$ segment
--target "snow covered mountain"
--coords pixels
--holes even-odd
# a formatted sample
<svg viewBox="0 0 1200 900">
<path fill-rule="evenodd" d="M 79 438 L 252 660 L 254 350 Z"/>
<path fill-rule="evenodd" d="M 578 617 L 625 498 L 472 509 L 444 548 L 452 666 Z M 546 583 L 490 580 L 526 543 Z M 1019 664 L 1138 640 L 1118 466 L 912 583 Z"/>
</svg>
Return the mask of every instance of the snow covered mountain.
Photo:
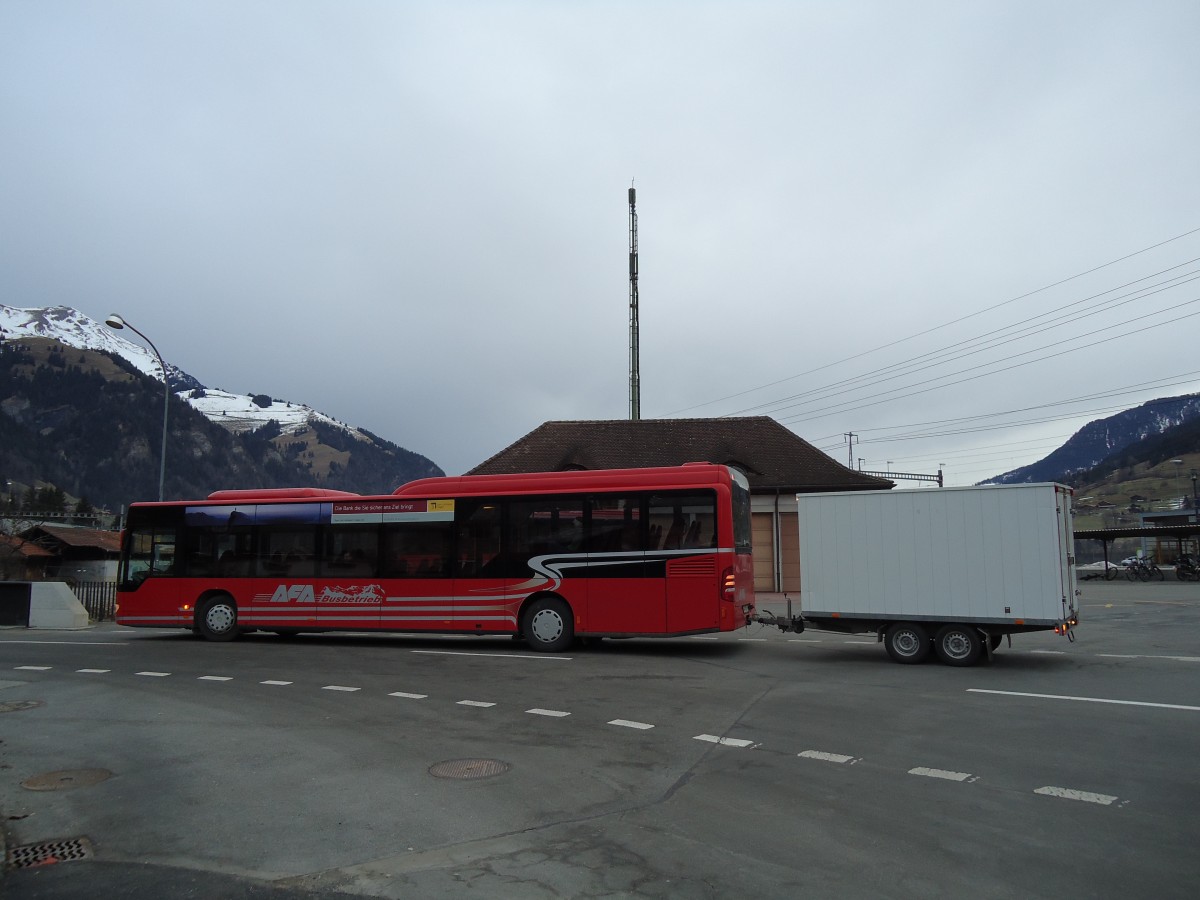
<svg viewBox="0 0 1200 900">
<path fill-rule="evenodd" d="M 124 359 L 141 372 L 158 380 L 163 380 L 163 373 L 155 354 L 145 346 L 125 339 L 120 332 L 70 307 L 18 308 L 0 304 L 0 339 L 47 338 L 74 348 L 112 353 Z M 233 432 L 253 431 L 273 420 L 280 425 L 284 433 L 294 433 L 314 421 L 332 426 L 362 440 L 368 439 L 358 430 L 303 404 L 276 400 L 263 396 L 242 395 L 208 388 L 191 375 L 168 363 L 167 370 L 172 388 L 177 396 L 212 421 Z"/>
<path fill-rule="evenodd" d="M 986 480 L 981 484 L 1005 484 L 1050 481 L 1067 482 L 1075 475 L 1092 469 L 1103 461 L 1134 447 L 1154 440 L 1200 419 L 1200 395 L 1192 394 L 1152 400 L 1114 415 L 1088 423 L 1060 447 L 1041 460 Z M 1177 449 L 1168 452 L 1183 452 Z"/>
</svg>

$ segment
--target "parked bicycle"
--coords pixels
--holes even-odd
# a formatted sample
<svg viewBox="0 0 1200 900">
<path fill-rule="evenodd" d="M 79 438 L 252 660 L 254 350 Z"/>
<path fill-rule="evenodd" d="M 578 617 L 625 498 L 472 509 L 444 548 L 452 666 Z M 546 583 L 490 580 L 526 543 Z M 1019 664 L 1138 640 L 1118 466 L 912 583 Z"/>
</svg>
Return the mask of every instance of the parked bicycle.
<svg viewBox="0 0 1200 900">
<path fill-rule="evenodd" d="M 1177 579 L 1181 581 L 1200 581 L 1200 567 L 1194 559 L 1187 554 L 1182 554 L 1177 560 L 1175 564 L 1175 570 Z"/>
<path fill-rule="evenodd" d="M 1141 558 L 1128 560 L 1126 565 L 1125 576 L 1130 581 L 1138 580 L 1145 582 L 1154 579 L 1161 581 L 1165 580 L 1165 575 L 1154 561 Z"/>
</svg>

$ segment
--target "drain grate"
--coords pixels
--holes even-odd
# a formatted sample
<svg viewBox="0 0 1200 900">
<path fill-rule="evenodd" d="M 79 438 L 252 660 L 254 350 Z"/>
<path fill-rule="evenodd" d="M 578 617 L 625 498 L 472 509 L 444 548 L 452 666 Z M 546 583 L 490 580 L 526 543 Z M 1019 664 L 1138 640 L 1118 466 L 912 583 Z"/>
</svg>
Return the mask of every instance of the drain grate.
<svg viewBox="0 0 1200 900">
<path fill-rule="evenodd" d="M 93 769 L 61 770 L 31 777 L 21 782 L 23 788 L 33 791 L 54 791 L 93 786 L 110 778 L 113 774 L 110 770 L 99 768 Z"/>
<path fill-rule="evenodd" d="M 435 777 L 448 779 L 471 780 L 493 777 L 510 771 L 512 765 L 501 760 L 468 758 L 443 761 L 435 764 L 428 769 L 429 773 Z"/>
<path fill-rule="evenodd" d="M 0 713 L 21 711 L 40 707 L 44 705 L 44 701 L 36 700 L 18 700 L 10 701 L 0 702 Z"/>
<path fill-rule="evenodd" d="M 66 840 L 54 841 L 15 847 L 9 850 L 5 866 L 10 869 L 25 868 L 55 864 L 61 862 L 89 859 L 93 857 L 93 849 L 86 837 Z"/>
</svg>

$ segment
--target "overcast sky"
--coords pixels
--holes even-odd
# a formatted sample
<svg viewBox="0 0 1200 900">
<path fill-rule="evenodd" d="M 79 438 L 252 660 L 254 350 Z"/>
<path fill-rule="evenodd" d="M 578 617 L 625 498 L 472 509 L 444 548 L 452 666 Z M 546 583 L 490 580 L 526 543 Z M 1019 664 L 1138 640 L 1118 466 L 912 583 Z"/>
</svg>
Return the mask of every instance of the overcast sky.
<svg viewBox="0 0 1200 900">
<path fill-rule="evenodd" d="M 1154 397 L 1200 390 L 1200 199 L 1200 3 L 1188 2 L 540 2 L 81 2 L 10 0 L 0 7 L 0 303 L 21 307 L 68 304 L 98 319 L 116 311 L 152 338 L 166 359 L 210 386 L 301 401 L 429 457 L 452 475 L 478 464 L 546 420 L 628 417 L 628 186 L 637 187 L 640 251 L 642 417 L 770 414 L 844 463 L 847 431 L 861 436 L 852 454 L 869 470 L 933 472 L 944 462 L 950 483 L 970 483 L 1042 457 L 1088 421 Z"/>
</svg>

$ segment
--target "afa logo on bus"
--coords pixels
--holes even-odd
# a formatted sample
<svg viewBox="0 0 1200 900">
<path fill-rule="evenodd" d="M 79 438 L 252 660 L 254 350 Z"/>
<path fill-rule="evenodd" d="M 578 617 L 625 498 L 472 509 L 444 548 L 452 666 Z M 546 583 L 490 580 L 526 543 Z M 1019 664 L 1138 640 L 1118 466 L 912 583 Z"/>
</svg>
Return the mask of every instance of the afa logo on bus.
<svg viewBox="0 0 1200 900">
<path fill-rule="evenodd" d="M 345 587 L 324 587 L 319 597 L 315 595 L 313 586 L 309 584 L 279 584 L 271 596 L 270 602 L 279 603 L 296 602 L 300 604 L 327 603 L 375 603 L 384 600 L 384 591 L 379 584 Z"/>
</svg>

